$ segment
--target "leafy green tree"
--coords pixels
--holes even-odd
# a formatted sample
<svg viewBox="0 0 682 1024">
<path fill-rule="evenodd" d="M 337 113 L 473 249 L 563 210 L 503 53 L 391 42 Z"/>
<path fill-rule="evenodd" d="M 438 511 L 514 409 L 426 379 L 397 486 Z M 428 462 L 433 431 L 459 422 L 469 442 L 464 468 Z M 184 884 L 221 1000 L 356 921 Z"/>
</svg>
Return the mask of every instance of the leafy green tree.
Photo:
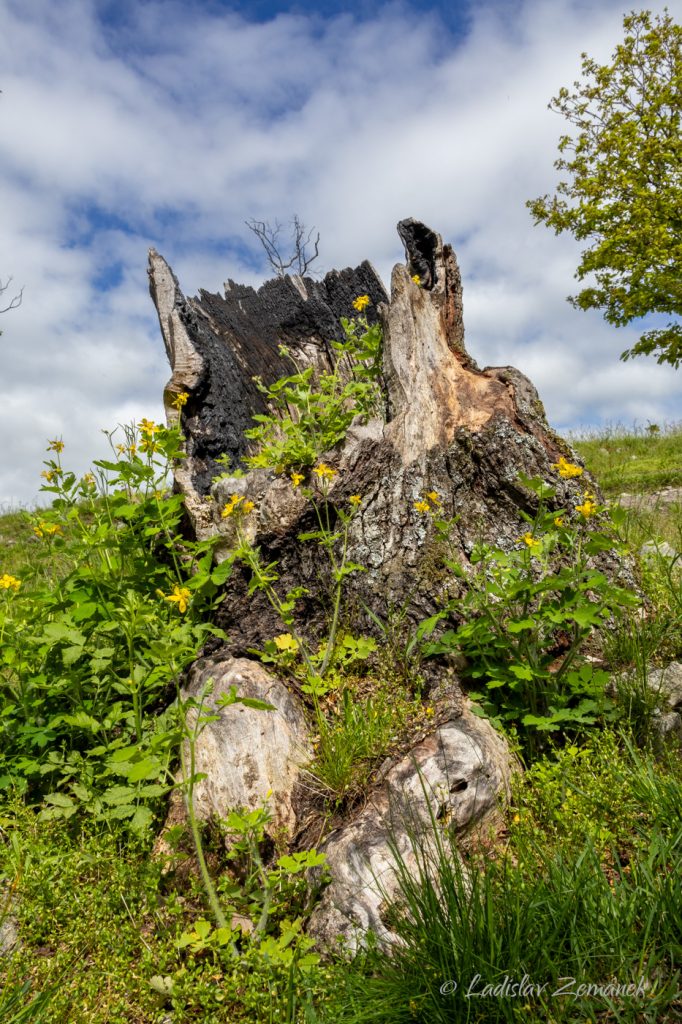
<svg viewBox="0 0 682 1024">
<path fill-rule="evenodd" d="M 679 133 L 682 104 L 682 27 L 665 11 L 654 17 L 648 10 L 624 16 L 624 40 L 614 51 L 611 64 L 600 65 L 583 52 L 581 81 L 575 81 L 573 93 L 564 87 L 548 106 L 566 117 L 576 131 L 559 139 L 560 156 L 554 166 L 568 177 L 558 183 L 556 193 L 527 202 L 536 223 L 543 222 L 557 233 L 568 231 L 587 244 L 575 277 L 596 282 L 568 300 L 581 309 L 600 308 L 608 322 L 620 327 L 648 314 L 672 315 L 667 325 L 646 331 L 632 348 L 622 353 L 622 360 L 641 354 L 657 354 L 657 361 L 678 367 L 682 359 L 682 269 L 682 140 Z"/>
</svg>

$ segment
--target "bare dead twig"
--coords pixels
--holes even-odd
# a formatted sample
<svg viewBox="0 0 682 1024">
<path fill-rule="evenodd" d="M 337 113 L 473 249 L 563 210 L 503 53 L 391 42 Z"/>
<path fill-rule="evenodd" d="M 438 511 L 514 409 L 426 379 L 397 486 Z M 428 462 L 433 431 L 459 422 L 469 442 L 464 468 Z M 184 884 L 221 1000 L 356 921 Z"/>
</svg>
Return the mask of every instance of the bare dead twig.
<svg viewBox="0 0 682 1024">
<path fill-rule="evenodd" d="M 290 270 L 301 276 L 306 276 L 312 263 L 318 258 L 320 233 L 317 232 L 313 242 L 314 227 L 306 233 L 306 227 L 295 213 L 291 225 L 292 230 L 291 243 L 291 255 L 282 254 L 279 236 L 283 226 L 276 220 L 273 228 L 269 222 L 252 219 L 245 221 L 246 226 L 254 233 L 264 248 L 269 262 L 278 277 L 283 277 Z M 312 244 L 314 251 L 309 253 L 308 248 Z"/>
</svg>

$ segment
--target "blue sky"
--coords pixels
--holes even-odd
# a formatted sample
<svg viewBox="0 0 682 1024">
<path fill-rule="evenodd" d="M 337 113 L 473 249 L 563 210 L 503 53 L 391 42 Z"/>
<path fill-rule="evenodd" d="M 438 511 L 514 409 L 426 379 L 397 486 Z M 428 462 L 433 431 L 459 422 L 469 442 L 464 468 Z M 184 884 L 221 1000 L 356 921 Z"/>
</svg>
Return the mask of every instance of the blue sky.
<svg viewBox="0 0 682 1024">
<path fill-rule="evenodd" d="M 186 293 L 220 289 L 227 277 L 256 285 L 267 276 L 259 250 L 243 222 L 249 217 L 286 221 L 295 213 L 321 233 L 320 271 L 371 261 L 388 285 L 392 265 L 403 258 L 394 224 L 407 215 L 423 219 L 455 246 L 463 274 L 467 345 L 481 365 L 518 365 L 538 386 L 552 424 L 562 430 L 608 422 L 680 419 L 680 374 L 648 359 L 622 364 L 617 355 L 638 336 L 635 328 L 618 331 L 567 304 L 579 251 L 575 241 L 532 225 L 524 200 L 552 190 L 560 118 L 546 109 L 549 98 L 578 75 L 581 50 L 606 61 L 620 37 L 624 5 L 610 0 L 505 0 L 464 3 L 301 3 L 138 0 L 1 0 L 0 76 L 3 153 L 0 159 L 0 279 L 25 288 L 23 305 L 0 320 L 4 400 L 0 409 L 0 504 L 35 502 L 46 438 L 64 437 L 68 464 L 82 473 L 103 450 L 102 430 L 144 415 L 159 418 L 168 368 L 146 281 L 146 252 L 152 244 L 170 260 Z"/>
</svg>

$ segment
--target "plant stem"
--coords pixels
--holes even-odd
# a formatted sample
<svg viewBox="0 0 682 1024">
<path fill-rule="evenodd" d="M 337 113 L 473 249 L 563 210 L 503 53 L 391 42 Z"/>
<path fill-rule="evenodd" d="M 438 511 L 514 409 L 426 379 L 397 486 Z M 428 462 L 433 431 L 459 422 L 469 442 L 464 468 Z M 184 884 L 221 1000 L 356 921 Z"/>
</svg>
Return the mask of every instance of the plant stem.
<svg viewBox="0 0 682 1024">
<path fill-rule="evenodd" d="M 194 807 L 194 781 L 196 762 L 196 741 L 201 728 L 200 721 L 203 699 L 197 709 L 197 720 L 192 728 L 188 728 L 186 709 L 178 692 L 178 703 L 181 721 L 181 760 L 183 780 L 186 788 L 186 802 L 190 826 L 205 893 L 218 928 L 228 929 L 228 923 L 220 904 L 218 896 L 207 866 L 203 850 L 203 845 Z M 189 774 L 187 770 L 185 747 L 185 739 L 189 748 Z M 233 942 L 231 948 L 233 954 L 238 953 Z"/>
</svg>

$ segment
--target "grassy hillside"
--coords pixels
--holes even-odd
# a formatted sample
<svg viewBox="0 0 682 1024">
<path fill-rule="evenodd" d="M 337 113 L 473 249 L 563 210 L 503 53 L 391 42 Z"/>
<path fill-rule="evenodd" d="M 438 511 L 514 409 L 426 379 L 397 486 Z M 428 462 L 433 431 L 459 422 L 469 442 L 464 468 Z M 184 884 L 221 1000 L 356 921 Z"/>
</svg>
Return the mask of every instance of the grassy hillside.
<svg viewBox="0 0 682 1024">
<path fill-rule="evenodd" d="M 161 856 L 154 851 L 177 761 L 178 726 L 168 714 L 168 681 L 193 659 L 214 589 L 202 552 L 176 540 L 182 508 L 153 482 L 137 455 L 123 466 L 125 488 L 107 504 L 90 481 L 73 482 L 73 501 L 35 515 L 15 511 L 0 517 L 0 580 L 12 578 L 0 593 L 0 925 L 12 913 L 22 944 L 0 960 L 0 1024 L 417 1024 L 548 1024 L 676 1024 L 682 1017 L 682 870 L 682 760 L 655 739 L 661 701 L 647 686 L 647 666 L 682 658 L 682 574 L 671 559 L 640 557 L 643 541 L 665 539 L 682 552 L 682 504 L 675 503 L 628 510 L 619 530 L 635 561 L 644 602 L 618 611 L 601 638 L 590 636 L 590 655 L 611 678 L 627 670 L 629 677 L 584 728 L 563 726 L 527 761 L 497 834 L 470 845 L 460 871 L 456 836 L 439 841 L 435 885 L 422 849 L 422 876 L 403 885 L 408 914 L 394 921 L 405 943 L 398 958 L 372 950 L 356 958 L 321 961 L 302 934 L 307 910 L 300 877 L 261 859 L 258 824 L 242 824 L 238 862 L 226 856 L 224 822 L 200 833 L 213 892 L 201 876 L 191 834 L 179 827 Z M 420 670 L 416 643 L 406 649 L 404 677 L 396 675 L 397 653 L 388 646 L 338 681 L 345 698 L 318 720 L 320 743 L 312 770 L 330 786 L 330 802 L 361 798 L 375 765 L 391 752 L 391 736 L 434 713 L 408 679 Z M 606 493 L 651 493 L 665 486 L 682 486 L 682 429 L 655 432 L 608 431 L 572 442 Z M 235 934 L 230 943 L 215 925 L 211 899 L 253 925 L 273 903 L 264 935 Z M 485 983 L 519 982 L 525 974 L 536 987 L 521 998 L 479 995 Z M 149 466 L 174 438 L 157 428 L 147 434 Z M 139 650 L 155 671 L 142 678 L 125 660 Z M 560 978 L 575 978 L 573 995 L 555 996 Z M 136 473 L 141 490 L 131 500 L 130 475 Z M 576 997 L 580 984 L 595 990 Z"/>
<path fill-rule="evenodd" d="M 666 487 L 682 487 L 682 424 L 674 424 L 662 429 L 628 429 L 620 426 L 570 438 L 571 442 L 598 481 L 604 493 L 612 497 L 623 493 L 648 494 Z"/>
</svg>

